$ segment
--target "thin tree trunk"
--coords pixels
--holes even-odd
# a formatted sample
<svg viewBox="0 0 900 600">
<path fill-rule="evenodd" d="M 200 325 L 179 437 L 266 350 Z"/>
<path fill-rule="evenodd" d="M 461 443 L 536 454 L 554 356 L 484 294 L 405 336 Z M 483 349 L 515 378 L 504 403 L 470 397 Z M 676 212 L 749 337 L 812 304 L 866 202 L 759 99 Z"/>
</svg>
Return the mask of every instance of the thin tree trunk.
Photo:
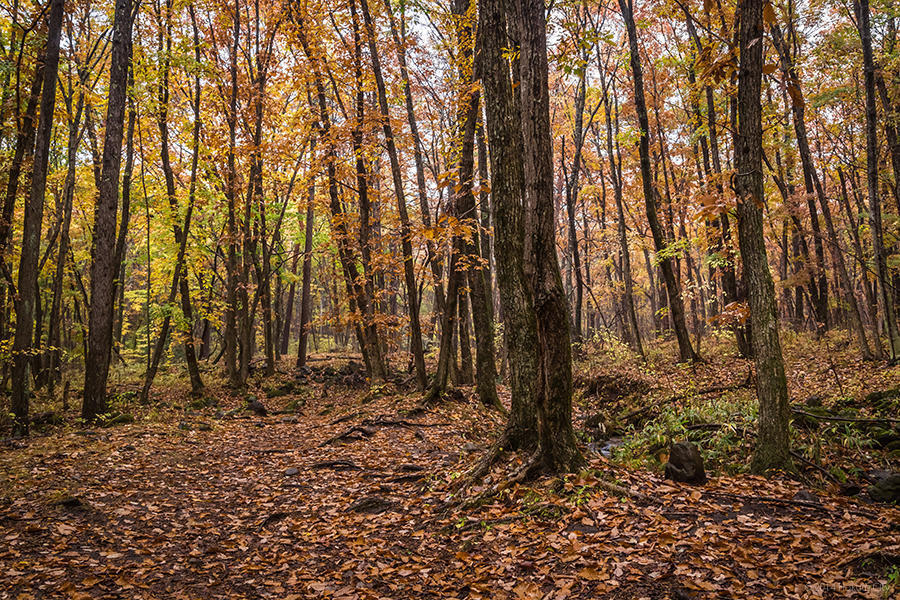
<svg viewBox="0 0 900 600">
<path fill-rule="evenodd" d="M 604 107 L 606 123 L 606 142 L 607 152 L 610 168 L 610 178 L 613 188 L 617 214 L 617 233 L 621 256 L 621 267 L 624 286 L 624 300 L 628 326 L 626 330 L 630 331 L 629 341 L 643 358 L 645 356 L 638 324 L 634 300 L 633 279 L 626 229 L 622 188 L 621 172 L 618 167 L 613 149 L 613 135 L 612 112 L 610 106 L 610 90 L 603 74 L 601 82 L 604 92 Z"/>
<path fill-rule="evenodd" d="M 668 296 L 671 319 L 678 343 L 680 359 L 684 361 L 696 361 L 700 359 L 693 349 L 685 323 L 683 300 L 675 273 L 672 258 L 658 255 L 666 248 L 666 240 L 657 215 L 656 201 L 652 181 L 652 173 L 649 144 L 649 124 L 644 96 L 643 80 L 637 36 L 632 9 L 631 0 L 619 0 L 629 39 L 632 72 L 634 80 L 634 95 L 639 127 L 641 133 L 639 146 L 642 182 L 648 221 L 659 261 Z"/>
<path fill-rule="evenodd" d="M 863 52 L 865 95 L 867 174 L 869 210 L 875 268 L 883 306 L 883 319 L 887 330 L 889 358 L 893 361 L 900 359 L 900 335 L 896 318 L 892 288 L 887 267 L 882 220 L 881 201 L 878 189 L 877 107 L 876 102 L 875 69 L 872 47 L 869 4 L 868 0 L 856 0 L 854 4 Z"/>
<path fill-rule="evenodd" d="M 16 305 L 16 326 L 13 345 L 13 359 L 11 407 L 14 417 L 14 434 L 28 435 L 29 426 L 30 372 L 33 359 L 30 353 L 34 328 L 35 306 L 38 301 L 38 277 L 40 254 L 41 231 L 56 94 L 56 87 L 64 0 L 52 0 L 48 22 L 48 30 L 43 71 L 44 75 L 30 191 L 25 207 L 22 247 L 18 275 L 18 301 Z"/>
<path fill-rule="evenodd" d="M 314 180 L 309 184 L 305 218 L 304 252 L 303 257 L 301 302 L 299 328 L 299 335 L 297 361 L 296 365 L 298 369 L 305 367 L 307 354 L 307 346 L 311 316 L 311 276 L 312 248 L 314 228 L 314 213 L 315 185 Z M 316 138 L 314 136 L 310 146 L 310 157 L 312 161 L 315 153 Z"/>
<path fill-rule="evenodd" d="M 400 69 L 401 83 L 403 87 L 407 117 L 413 142 L 413 153 L 416 172 L 417 192 L 423 226 L 426 230 L 431 228 L 431 218 L 428 206 L 422 149 L 422 143 L 418 130 L 406 59 L 405 46 L 397 28 L 390 0 L 384 0 L 385 10 L 387 15 Z M 440 255 L 431 239 L 426 238 L 425 242 L 428 255 L 427 260 L 433 275 L 435 291 L 435 307 L 437 314 L 444 314 L 444 296 L 442 280 L 442 263 Z"/>
<path fill-rule="evenodd" d="M 378 100 L 381 111 L 385 142 L 390 162 L 400 224 L 401 244 L 410 326 L 411 350 L 415 367 L 416 379 L 420 389 L 424 390 L 426 385 L 426 375 L 419 312 L 419 305 L 414 270 L 415 265 L 412 252 L 411 229 L 403 187 L 402 173 L 392 127 L 386 89 L 377 48 L 377 39 L 367 0 L 361 0 L 360 3 L 367 32 L 369 51 L 376 83 Z"/>
</svg>

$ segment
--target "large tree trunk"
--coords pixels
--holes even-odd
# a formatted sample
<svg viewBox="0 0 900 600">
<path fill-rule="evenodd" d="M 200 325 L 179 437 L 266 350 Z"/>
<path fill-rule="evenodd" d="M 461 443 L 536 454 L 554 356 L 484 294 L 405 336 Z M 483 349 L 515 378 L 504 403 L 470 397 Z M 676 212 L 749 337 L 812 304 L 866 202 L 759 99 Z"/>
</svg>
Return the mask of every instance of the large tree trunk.
<svg viewBox="0 0 900 600">
<path fill-rule="evenodd" d="M 516 0 L 516 15 L 520 45 L 520 92 L 522 133 L 524 148 L 525 207 L 531 219 L 525 233 L 531 236 L 531 247 L 526 250 L 525 261 L 531 271 L 539 348 L 539 388 L 538 401 L 540 448 L 539 463 L 547 472 L 565 472 L 574 470 L 582 464 L 583 458 L 576 445 L 571 420 L 572 404 L 572 362 L 569 308 L 564 291 L 556 253 L 556 226 L 553 192 L 552 140 L 550 126 L 545 6 L 543 0 Z"/>
<path fill-rule="evenodd" d="M 519 112 L 504 50 L 509 47 L 506 14 L 503 0 L 481 0 L 478 29 L 482 58 L 482 81 L 485 97 L 487 134 L 490 152 L 492 211 L 498 284 L 510 372 L 511 410 L 507 425 L 497 444 L 508 450 L 534 448 L 538 443 L 536 398 L 540 387 L 537 325 L 530 286 L 524 271 L 525 241 L 525 224 L 523 144 Z"/>
<path fill-rule="evenodd" d="M 759 424 L 757 444 L 752 461 L 753 471 L 761 473 L 790 466 L 788 393 L 779 337 L 773 281 L 768 266 L 763 229 L 764 186 L 762 156 L 761 88 L 763 61 L 763 0 L 741 0 L 739 7 L 739 25 L 740 63 L 738 77 L 738 129 L 735 133 L 735 168 L 734 187 L 737 197 L 739 243 L 749 295 L 751 334 L 757 373 L 757 393 L 759 401 Z"/>
<path fill-rule="evenodd" d="M 34 324 L 40 254 L 41 231 L 55 102 L 60 40 L 63 14 L 63 0 L 52 0 L 48 22 L 48 32 L 45 55 L 44 77 L 30 191 L 25 207 L 22 247 L 18 275 L 18 301 L 16 305 L 16 327 L 13 345 L 12 393 L 11 406 L 14 417 L 14 433 L 27 435 L 29 422 L 30 372 L 33 359 L 29 352 L 31 347 Z"/>
<path fill-rule="evenodd" d="M 97 416 L 106 412 L 106 388 L 109 370 L 112 336 L 114 295 L 114 281 L 119 267 L 113 263 L 118 201 L 118 188 L 124 130 L 124 123 L 132 28 L 132 0 L 117 0 L 115 8 L 105 137 L 101 165 L 99 193 L 94 212 L 94 222 L 91 253 L 91 291 L 88 324 L 88 345 L 85 363 L 85 376 L 82 418 L 86 421 L 94 421 Z"/>
<path fill-rule="evenodd" d="M 657 215 L 656 201 L 653 186 L 649 142 L 649 123 L 644 95 L 643 78 L 632 5 L 630 0 L 619 0 L 629 39 L 631 67 L 634 81 L 634 98 L 640 132 L 639 146 L 642 184 L 648 221 L 667 292 L 671 319 L 679 347 L 679 356 L 682 361 L 698 361 L 699 357 L 692 347 L 685 322 L 683 300 L 671 257 L 658 255 L 666 248 L 666 239 Z"/>
<path fill-rule="evenodd" d="M 900 335 L 896 318 L 891 284 L 887 267 L 882 220 L 881 201 L 878 189 L 877 109 L 876 104 L 875 69 L 872 47 L 869 4 L 868 0 L 855 0 L 854 5 L 863 53 L 865 93 L 867 174 L 869 209 L 869 216 L 872 234 L 874 263 L 883 306 L 883 316 L 888 336 L 888 353 L 892 361 L 900 360 Z"/>
</svg>

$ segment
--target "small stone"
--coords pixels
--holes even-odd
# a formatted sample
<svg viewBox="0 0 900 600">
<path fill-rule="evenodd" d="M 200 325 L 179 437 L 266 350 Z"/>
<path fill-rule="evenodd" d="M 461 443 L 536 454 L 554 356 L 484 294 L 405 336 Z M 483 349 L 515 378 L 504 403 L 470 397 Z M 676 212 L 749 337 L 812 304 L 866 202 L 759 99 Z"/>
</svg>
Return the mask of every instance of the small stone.
<svg viewBox="0 0 900 600">
<path fill-rule="evenodd" d="M 823 407 L 823 400 L 822 396 L 815 394 L 817 395 L 812 395 L 808 397 L 805 401 L 806 406 L 811 407 Z"/>
<path fill-rule="evenodd" d="M 298 474 L 299 474 L 299 469 L 296 467 L 290 467 L 285 470 L 284 473 L 285 476 L 294 476 Z"/>
<path fill-rule="evenodd" d="M 366 496 L 355 501 L 349 506 L 348 510 L 355 512 L 369 514 L 379 514 L 395 508 L 396 503 L 390 501 L 378 496 Z"/>
<path fill-rule="evenodd" d="M 793 496 L 792 500 L 796 501 L 812 503 L 820 503 L 819 498 L 807 490 L 800 490 Z"/>
<path fill-rule="evenodd" d="M 403 464 L 399 466 L 398 471 L 411 473 L 423 471 L 424 467 L 414 464 Z"/>
</svg>

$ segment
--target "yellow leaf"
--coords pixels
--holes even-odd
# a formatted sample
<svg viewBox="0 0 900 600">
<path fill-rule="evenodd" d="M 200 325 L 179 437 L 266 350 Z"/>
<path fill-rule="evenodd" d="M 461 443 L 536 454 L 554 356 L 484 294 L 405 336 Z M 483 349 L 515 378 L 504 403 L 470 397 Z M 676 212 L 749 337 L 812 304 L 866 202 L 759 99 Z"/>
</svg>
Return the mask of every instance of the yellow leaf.
<svg viewBox="0 0 900 600">
<path fill-rule="evenodd" d="M 599 571 L 593 567 L 588 567 L 581 569 L 578 573 L 579 578 L 589 581 L 602 581 L 610 578 L 609 577 L 608 573 Z"/>
</svg>

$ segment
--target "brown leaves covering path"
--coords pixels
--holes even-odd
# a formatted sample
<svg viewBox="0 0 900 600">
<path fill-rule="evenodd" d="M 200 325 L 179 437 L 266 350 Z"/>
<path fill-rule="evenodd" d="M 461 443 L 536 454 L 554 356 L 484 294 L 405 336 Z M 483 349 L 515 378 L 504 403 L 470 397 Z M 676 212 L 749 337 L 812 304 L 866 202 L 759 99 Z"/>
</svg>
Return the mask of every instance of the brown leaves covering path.
<svg viewBox="0 0 900 600">
<path fill-rule="evenodd" d="M 0 459 L 0 598 L 328 598 L 332 599 L 475 598 L 509 599 L 624 598 L 879 598 L 884 585 L 885 565 L 899 554 L 900 510 L 852 503 L 842 498 L 822 497 L 820 506 L 791 502 L 800 484 L 748 477 L 714 478 L 702 488 L 674 485 L 647 471 L 629 471 L 592 455 L 589 471 L 581 476 L 510 488 L 484 504 L 462 509 L 449 491 L 449 482 L 466 470 L 490 441 L 502 417 L 482 410 L 475 401 L 450 404 L 416 417 L 404 414 L 416 398 L 397 394 L 363 403 L 361 394 L 343 388 L 320 399 L 312 392 L 296 421 L 280 416 L 214 420 L 212 413 L 192 416 L 186 422 L 212 424 L 211 432 L 172 423 L 144 424 L 42 437 L 5 451 Z M 598 476 L 650 496 L 644 505 L 608 494 L 595 486 Z M 369 426 L 370 434 L 351 441 L 320 445 L 355 425 L 380 420 L 407 423 Z"/>
</svg>

